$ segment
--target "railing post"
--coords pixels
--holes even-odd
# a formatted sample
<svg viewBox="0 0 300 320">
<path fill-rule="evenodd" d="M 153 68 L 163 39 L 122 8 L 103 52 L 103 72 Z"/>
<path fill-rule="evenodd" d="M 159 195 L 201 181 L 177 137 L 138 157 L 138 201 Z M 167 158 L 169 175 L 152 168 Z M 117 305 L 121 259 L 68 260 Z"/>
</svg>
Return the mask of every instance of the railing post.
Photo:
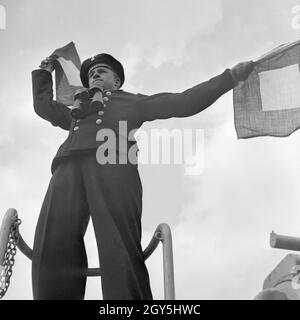
<svg viewBox="0 0 300 320">
<path fill-rule="evenodd" d="M 165 300 L 175 300 L 175 294 L 174 273 L 173 254 L 172 241 L 172 237 L 170 227 L 166 224 L 164 223 L 160 225 L 160 231 L 157 232 L 156 235 L 157 238 L 162 241 L 163 247 L 163 260 L 164 280 L 164 292 Z"/>
</svg>

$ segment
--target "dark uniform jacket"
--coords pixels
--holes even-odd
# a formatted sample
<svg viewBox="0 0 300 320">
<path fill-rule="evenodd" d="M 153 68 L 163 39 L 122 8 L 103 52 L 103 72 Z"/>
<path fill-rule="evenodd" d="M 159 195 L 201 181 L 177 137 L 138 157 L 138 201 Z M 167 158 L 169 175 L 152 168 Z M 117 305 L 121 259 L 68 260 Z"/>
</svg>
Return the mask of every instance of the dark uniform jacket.
<svg viewBox="0 0 300 320">
<path fill-rule="evenodd" d="M 83 152 L 87 150 L 95 150 L 100 146 L 101 142 L 96 140 L 97 133 L 100 129 L 107 128 L 112 129 L 120 139 L 127 139 L 127 136 L 119 136 L 119 121 L 126 120 L 128 133 L 134 129 L 138 129 L 146 121 L 150 121 L 158 119 L 165 119 L 173 117 L 186 117 L 194 115 L 208 107 L 222 95 L 234 87 L 234 81 L 228 68 L 223 73 L 180 93 L 162 93 L 151 95 L 135 94 L 120 90 L 105 91 L 104 96 L 104 104 L 105 108 L 90 108 L 86 117 L 78 121 L 74 120 L 70 114 L 70 109 L 66 106 L 53 100 L 53 85 L 51 73 L 45 70 L 40 69 L 32 71 L 33 91 L 33 99 L 35 112 L 44 119 L 51 122 L 53 126 L 58 126 L 65 130 L 69 131 L 68 137 L 58 150 L 51 167 L 53 173 L 60 158 L 69 156 L 77 152 Z M 137 141 L 128 141 L 128 149 Z M 118 149 L 118 142 L 115 147 Z"/>
</svg>

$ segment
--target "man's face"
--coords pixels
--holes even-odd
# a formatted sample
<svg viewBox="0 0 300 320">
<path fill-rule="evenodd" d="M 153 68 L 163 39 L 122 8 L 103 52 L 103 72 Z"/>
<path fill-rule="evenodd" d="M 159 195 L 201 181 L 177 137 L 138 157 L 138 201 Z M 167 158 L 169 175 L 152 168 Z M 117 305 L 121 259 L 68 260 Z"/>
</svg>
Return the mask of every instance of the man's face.
<svg viewBox="0 0 300 320">
<path fill-rule="evenodd" d="M 104 90 L 109 89 L 117 89 L 116 85 L 116 81 L 117 77 L 114 72 L 111 68 L 110 66 L 104 64 L 102 65 L 97 67 L 88 72 L 89 88 L 94 87 L 99 87 Z"/>
</svg>

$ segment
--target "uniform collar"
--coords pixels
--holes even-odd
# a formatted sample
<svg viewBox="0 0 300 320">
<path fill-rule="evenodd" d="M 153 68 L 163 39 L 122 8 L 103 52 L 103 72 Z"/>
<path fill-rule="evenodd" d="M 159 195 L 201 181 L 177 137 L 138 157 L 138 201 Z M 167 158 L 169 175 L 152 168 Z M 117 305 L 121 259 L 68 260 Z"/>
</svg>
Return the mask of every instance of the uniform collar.
<svg viewBox="0 0 300 320">
<path fill-rule="evenodd" d="M 106 89 L 103 91 L 104 93 L 109 92 L 121 92 L 124 90 L 122 89 Z"/>
</svg>

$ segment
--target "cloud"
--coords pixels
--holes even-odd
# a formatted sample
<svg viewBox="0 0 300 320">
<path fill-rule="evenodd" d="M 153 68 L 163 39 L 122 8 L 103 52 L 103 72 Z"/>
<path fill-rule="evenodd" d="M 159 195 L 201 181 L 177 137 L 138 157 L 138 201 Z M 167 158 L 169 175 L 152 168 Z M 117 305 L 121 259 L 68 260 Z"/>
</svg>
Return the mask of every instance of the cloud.
<svg viewBox="0 0 300 320">
<path fill-rule="evenodd" d="M 276 229 L 280 233 L 297 236 L 298 214 L 299 210 L 298 195 L 300 169 L 298 164 L 299 152 L 297 137 L 291 137 L 285 140 L 260 138 L 244 141 L 238 141 L 234 138 L 231 123 L 227 122 L 215 130 L 209 145 L 206 146 L 205 159 L 206 166 L 204 173 L 198 177 L 187 178 L 185 192 L 192 195 L 182 208 L 180 221 L 173 229 L 175 259 L 178 280 L 177 297 L 184 299 L 252 299 L 261 289 L 263 281 L 267 275 L 285 255 L 279 251 L 274 254 L 268 243 L 269 232 Z M 186 285 L 190 288 L 187 292 L 183 289 Z M 249 281 L 249 272 L 253 281 Z"/>
<path fill-rule="evenodd" d="M 180 1 L 176 2 L 169 0 L 163 2 L 156 0 L 149 2 L 144 2 L 142 6 L 137 6 L 137 20 L 135 26 L 138 26 L 139 38 L 130 35 L 126 38 L 131 41 L 126 44 L 122 50 L 126 53 L 122 55 L 125 66 L 129 64 L 129 73 L 130 85 L 139 90 L 143 90 L 147 92 L 151 81 L 150 88 L 163 90 L 162 84 L 168 84 L 177 83 L 173 78 L 180 79 L 182 75 L 183 64 L 189 60 L 190 54 L 186 49 L 187 44 L 197 35 L 200 36 L 210 34 L 214 31 L 215 26 L 220 20 L 222 16 L 222 8 L 221 1 L 190 1 L 186 3 Z M 131 79 L 131 72 L 133 64 L 135 79 Z M 153 77 L 157 78 L 155 82 L 152 81 Z"/>
<path fill-rule="evenodd" d="M 169 0 L 163 2 L 156 0 L 157 1 L 146 2 L 143 6 L 143 15 L 144 27 L 145 37 L 147 46 L 146 59 L 157 69 L 163 62 L 171 61 L 177 65 L 181 65 L 183 59 L 184 49 L 186 45 L 195 35 L 212 33 L 216 24 L 220 19 L 222 15 L 222 8 L 221 1 L 192 1 L 186 2 L 178 1 L 176 2 Z"/>
</svg>

